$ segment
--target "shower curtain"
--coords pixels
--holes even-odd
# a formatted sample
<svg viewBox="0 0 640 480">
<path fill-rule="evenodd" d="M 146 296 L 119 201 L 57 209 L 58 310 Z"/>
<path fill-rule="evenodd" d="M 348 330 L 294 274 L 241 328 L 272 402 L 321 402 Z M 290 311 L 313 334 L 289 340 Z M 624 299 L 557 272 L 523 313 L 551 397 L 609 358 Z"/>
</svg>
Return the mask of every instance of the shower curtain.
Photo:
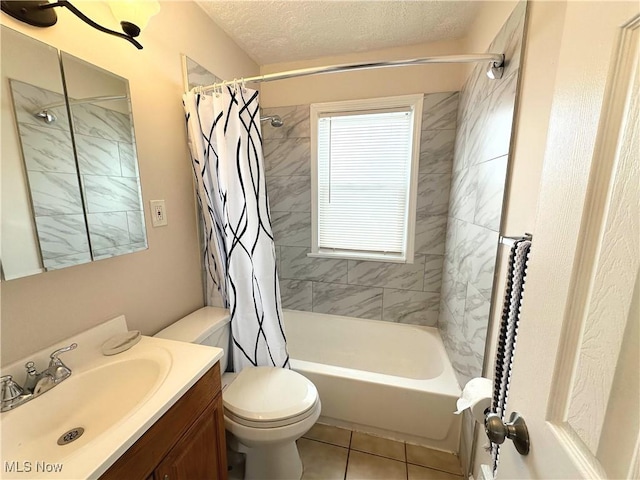
<svg viewBox="0 0 640 480">
<path fill-rule="evenodd" d="M 266 188 L 259 113 L 258 92 L 236 85 L 225 88 L 211 95 L 187 93 L 184 97 L 189 146 L 196 185 L 196 194 L 203 217 L 204 249 L 203 253 L 207 280 L 208 303 L 212 303 L 214 295 L 218 295 L 231 313 L 232 355 L 234 369 L 237 373 L 247 366 L 266 366 L 289 367 L 276 266 L 276 260 Z"/>
</svg>

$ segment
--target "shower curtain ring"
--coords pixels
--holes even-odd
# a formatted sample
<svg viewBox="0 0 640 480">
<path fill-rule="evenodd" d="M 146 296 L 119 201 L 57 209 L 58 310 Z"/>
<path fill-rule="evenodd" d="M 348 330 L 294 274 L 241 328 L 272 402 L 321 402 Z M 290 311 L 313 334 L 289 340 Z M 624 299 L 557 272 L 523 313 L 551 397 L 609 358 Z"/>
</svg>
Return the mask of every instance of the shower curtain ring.
<svg viewBox="0 0 640 480">
<path fill-rule="evenodd" d="M 242 91 L 246 93 L 246 83 L 244 77 L 242 77 L 241 80 Z"/>
</svg>

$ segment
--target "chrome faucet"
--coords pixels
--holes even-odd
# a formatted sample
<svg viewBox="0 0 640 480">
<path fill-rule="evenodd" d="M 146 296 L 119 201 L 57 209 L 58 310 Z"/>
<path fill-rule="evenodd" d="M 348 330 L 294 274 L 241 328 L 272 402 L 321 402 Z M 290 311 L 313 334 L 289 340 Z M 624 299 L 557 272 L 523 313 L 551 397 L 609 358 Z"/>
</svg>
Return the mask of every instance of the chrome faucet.
<svg viewBox="0 0 640 480">
<path fill-rule="evenodd" d="M 53 379 L 54 383 L 58 383 L 64 380 L 70 376 L 72 372 L 62 361 L 58 358 L 60 354 L 67 352 L 76 348 L 78 344 L 73 343 L 66 347 L 61 348 L 53 352 L 50 356 L 50 361 L 48 369 L 42 373 L 47 373 L 51 375 Z"/>
<path fill-rule="evenodd" d="M 61 354 L 74 349 L 78 346 L 75 342 L 70 345 L 59 349 L 51 354 L 48 368 L 40 373 L 35 367 L 35 363 L 31 361 L 25 364 L 26 372 L 26 377 L 23 388 L 17 384 L 10 375 L 0 377 L 1 412 L 10 410 L 35 398 L 41 395 L 69 377 L 72 372 L 58 357 Z"/>
<path fill-rule="evenodd" d="M 47 371 L 41 372 L 37 372 L 34 362 L 28 362 L 25 366 L 27 370 L 27 375 L 24 384 L 22 388 L 25 392 L 32 394 L 36 392 L 43 392 L 44 385 L 51 382 L 52 378 L 51 374 Z"/>
</svg>

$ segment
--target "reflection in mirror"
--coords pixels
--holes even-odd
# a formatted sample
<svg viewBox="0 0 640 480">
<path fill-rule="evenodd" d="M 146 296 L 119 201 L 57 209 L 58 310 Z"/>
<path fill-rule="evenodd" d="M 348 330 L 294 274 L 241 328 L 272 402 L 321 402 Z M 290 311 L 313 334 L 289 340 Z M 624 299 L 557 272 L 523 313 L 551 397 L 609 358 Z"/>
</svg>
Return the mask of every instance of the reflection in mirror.
<svg viewBox="0 0 640 480">
<path fill-rule="evenodd" d="M 5 279 L 11 279 L 63 267 L 91 261 L 90 252 L 67 112 L 57 49 L 2 26 L 2 149 L 1 166 L 2 188 L 2 267 Z M 44 106 L 49 106 L 45 117 L 38 116 Z"/>
<path fill-rule="evenodd" d="M 123 78 L 62 52 L 61 56 L 67 90 L 79 170 L 83 191 L 91 249 L 94 260 L 137 251 L 147 248 L 144 218 L 129 94 L 128 81 Z"/>
</svg>

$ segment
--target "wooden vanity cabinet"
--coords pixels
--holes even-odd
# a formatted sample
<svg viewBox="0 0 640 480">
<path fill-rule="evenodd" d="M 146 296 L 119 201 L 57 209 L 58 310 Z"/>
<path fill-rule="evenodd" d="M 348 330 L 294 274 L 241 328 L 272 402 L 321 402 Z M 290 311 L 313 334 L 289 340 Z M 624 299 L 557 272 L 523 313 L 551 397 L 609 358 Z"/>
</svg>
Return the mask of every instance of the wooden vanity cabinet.
<svg viewBox="0 0 640 480">
<path fill-rule="evenodd" d="M 222 410 L 217 406 L 213 405 L 205 411 L 203 417 L 191 427 L 184 437 L 174 446 L 170 452 L 154 471 L 154 480 L 193 479 L 219 479 L 226 478 L 226 463 L 223 477 L 219 471 L 219 461 L 212 462 L 212 453 L 219 451 L 225 451 L 225 444 L 219 445 L 218 427 L 220 423 L 217 418 L 216 413 Z"/>
<path fill-rule="evenodd" d="M 226 446 L 219 366 L 216 364 L 190 389 L 133 445 L 101 476 L 101 480 L 227 480 Z"/>
</svg>

